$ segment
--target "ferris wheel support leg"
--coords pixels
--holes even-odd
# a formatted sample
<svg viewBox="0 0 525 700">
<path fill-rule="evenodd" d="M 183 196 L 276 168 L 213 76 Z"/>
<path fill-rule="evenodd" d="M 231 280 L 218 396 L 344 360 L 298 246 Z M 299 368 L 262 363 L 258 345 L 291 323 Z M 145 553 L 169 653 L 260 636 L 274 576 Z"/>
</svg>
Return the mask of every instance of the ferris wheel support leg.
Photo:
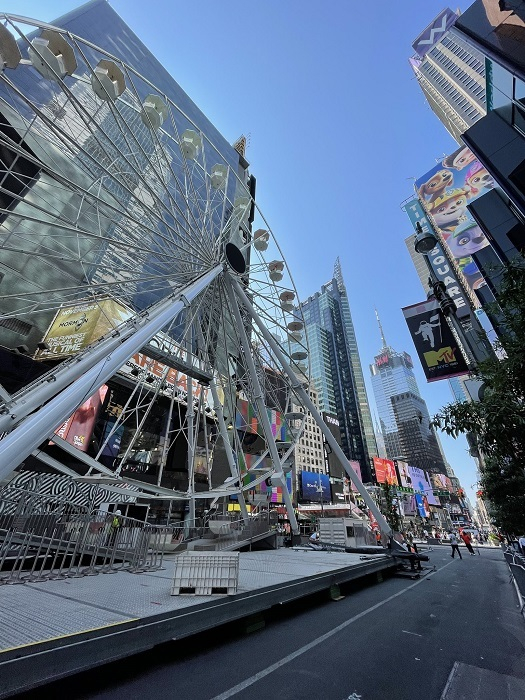
<svg viewBox="0 0 525 700">
<path fill-rule="evenodd" d="M 226 274 L 226 286 L 232 309 L 243 346 L 243 355 L 249 370 L 250 377 L 255 393 L 254 398 L 261 423 L 275 471 L 272 480 L 278 481 L 282 486 L 283 495 L 292 532 L 298 534 L 299 528 L 288 489 L 280 458 L 272 431 L 264 401 L 263 393 L 259 382 L 255 365 L 249 349 L 250 345 L 238 305 L 238 301 L 232 283 L 239 287 L 237 281 L 232 279 L 232 275 Z"/>
<path fill-rule="evenodd" d="M 195 465 L 194 461 L 195 449 L 194 424 L 193 385 L 191 379 L 187 384 L 186 416 L 187 432 L 187 454 L 188 476 L 189 510 L 189 520 L 192 524 L 192 528 L 196 526 L 195 519 L 195 484 L 194 469 Z M 191 322 L 187 323 L 186 344 L 186 349 L 188 358 L 192 357 L 192 350 L 193 326 Z"/>
<path fill-rule="evenodd" d="M 223 441 L 227 460 L 231 476 L 239 481 L 239 488 L 241 485 L 241 479 L 238 465 L 234 461 L 227 428 L 224 418 L 223 407 L 218 394 L 215 379 L 212 377 L 210 385 L 214 406 L 215 413 L 216 413 L 219 426 L 219 432 Z M 247 525 L 249 518 L 243 491 L 240 490 L 238 494 L 239 503 L 241 510 L 243 520 Z M 197 324 L 197 331 L 199 344 L 203 347 L 205 342 L 201 328 Z"/>
<path fill-rule="evenodd" d="M 390 538 L 392 531 L 390 526 L 355 472 L 350 465 L 347 458 L 313 403 L 293 370 L 287 362 L 278 344 L 264 325 L 237 280 L 232 278 L 232 285 L 241 302 L 261 332 L 263 336 L 275 354 L 292 383 L 292 387 L 312 416 L 321 430 L 327 442 L 351 481 L 357 489 L 368 507 L 376 519 L 382 532 Z"/>
<path fill-rule="evenodd" d="M 53 389 L 55 382 L 45 382 L 44 388 L 49 387 L 49 396 L 39 383 L 36 387 L 38 402 L 29 394 L 21 404 L 30 403 L 34 412 L 21 421 L 11 432 L 0 441 L 0 479 L 5 478 L 35 449 L 47 438 L 52 435 L 55 429 L 71 416 L 78 407 L 117 372 L 133 354 L 137 352 L 166 325 L 181 312 L 183 308 L 204 290 L 222 272 L 222 265 L 218 265 L 177 294 L 169 303 L 162 303 L 151 309 L 147 320 L 129 336 L 120 339 L 121 343 L 116 346 L 114 342 L 109 343 L 108 352 L 95 364 L 88 363 L 86 368 L 82 361 L 70 363 L 56 373 L 59 390 Z M 17 411 L 11 403 L 8 416 Z M 111 335 L 107 340 L 115 341 Z M 48 398 L 52 399 L 45 403 Z"/>
</svg>

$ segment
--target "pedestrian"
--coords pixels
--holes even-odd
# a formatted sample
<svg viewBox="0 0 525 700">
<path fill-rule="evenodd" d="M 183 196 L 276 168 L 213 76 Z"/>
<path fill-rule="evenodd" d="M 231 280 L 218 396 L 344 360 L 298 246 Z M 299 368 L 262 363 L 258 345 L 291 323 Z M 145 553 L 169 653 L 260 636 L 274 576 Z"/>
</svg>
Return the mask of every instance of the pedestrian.
<svg viewBox="0 0 525 700">
<path fill-rule="evenodd" d="M 525 556 L 525 535 L 523 535 L 519 537 L 518 544 L 519 549 L 521 554 Z"/>
<path fill-rule="evenodd" d="M 455 551 L 457 551 L 460 559 L 462 559 L 462 557 L 461 553 L 459 549 L 459 546 L 457 538 L 454 532 L 451 531 L 449 534 L 449 541 L 451 545 L 452 549 L 451 557 L 454 558 L 455 554 Z"/>
<path fill-rule="evenodd" d="M 464 543 L 471 556 L 475 556 L 475 552 L 474 551 L 471 543 L 471 539 L 469 534 L 463 531 L 462 531 L 460 535 L 460 536 Z"/>
<path fill-rule="evenodd" d="M 121 515 L 122 515 L 120 510 L 116 510 L 110 518 L 110 531 L 108 541 L 108 546 L 113 546 L 116 544 L 118 532 L 121 525 Z"/>
<path fill-rule="evenodd" d="M 423 531 L 423 536 L 426 542 L 427 538 L 428 540 L 429 534 L 428 532 L 425 528 Z"/>
</svg>

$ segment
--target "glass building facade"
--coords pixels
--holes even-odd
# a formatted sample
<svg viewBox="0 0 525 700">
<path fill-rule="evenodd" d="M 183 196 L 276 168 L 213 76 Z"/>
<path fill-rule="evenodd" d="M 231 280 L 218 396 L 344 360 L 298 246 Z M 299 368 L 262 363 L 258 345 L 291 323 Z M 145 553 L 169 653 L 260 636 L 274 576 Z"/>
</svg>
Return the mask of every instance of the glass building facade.
<svg viewBox="0 0 525 700">
<path fill-rule="evenodd" d="M 406 352 L 397 352 L 384 343 L 382 348 L 370 367 L 372 384 L 388 459 L 399 458 L 420 469 L 446 473 L 444 458 L 435 434 L 430 427 L 430 417 L 424 400 L 421 396 L 413 370 L 412 360 Z"/>
<path fill-rule="evenodd" d="M 337 259 L 332 280 L 301 304 L 309 347 L 310 376 L 318 395 L 319 407 L 322 412 L 336 415 L 339 421 L 342 448 L 348 458 L 359 461 L 364 481 L 371 481 L 370 460 L 377 453 L 373 426 L 350 308 L 339 262 Z"/>
<path fill-rule="evenodd" d="M 72 33 L 68 37 L 77 65 L 72 76 L 65 76 L 66 91 L 56 81 L 39 79 L 34 68 L 24 64 L 7 73 L 14 90 L 0 81 L 0 129 L 4 142 L 12 141 L 27 154 L 27 159 L 6 148 L 0 153 L 0 168 L 6 173 L 0 204 L 4 212 L 0 219 L 10 245 L 4 245 L 0 257 L 0 312 L 10 316 L 0 322 L 0 344 L 13 349 L 22 343 L 32 352 L 43 336 L 55 313 L 45 302 L 50 290 L 65 289 L 53 295 L 66 303 L 77 301 L 69 290 L 77 288 L 77 298 L 83 298 L 82 284 L 96 286 L 135 309 L 142 309 L 169 293 L 170 261 L 159 263 L 166 250 L 169 228 L 174 253 L 181 257 L 193 255 L 184 239 L 188 216 L 199 216 L 206 185 L 203 178 L 200 192 L 197 168 L 191 174 L 194 204 L 185 209 L 179 204 L 188 166 L 177 143 L 186 129 L 197 129 L 203 136 L 203 160 L 211 164 L 221 160 L 230 170 L 225 199 L 233 203 L 240 186 L 247 195 L 251 184 L 245 159 L 231 146 L 160 63 L 105 0 L 93 0 L 54 21 L 52 25 Z M 94 66 L 106 56 L 93 47 L 98 47 L 128 65 L 125 90 L 116 102 L 102 101 L 93 91 L 90 77 Z M 141 117 L 142 103 L 154 91 L 174 107 L 158 132 L 149 128 Z M 18 298 L 25 293 L 38 300 L 30 314 L 16 316 L 18 300 L 3 294 L 3 289 L 16 290 Z M 217 232 L 229 212 L 212 206 L 210 217 Z M 34 212 L 45 206 L 48 221 L 44 226 Z M 18 42 L 23 60 L 28 57 L 28 43 Z M 17 255 L 17 249 L 33 251 L 33 257 Z M 134 244 L 140 236 L 144 242 L 143 250 Z M 67 227 L 75 228 L 75 236 L 67 236 Z M 173 231 L 180 231 L 180 241 L 173 240 Z M 131 285 L 130 275 L 140 280 Z"/>
</svg>

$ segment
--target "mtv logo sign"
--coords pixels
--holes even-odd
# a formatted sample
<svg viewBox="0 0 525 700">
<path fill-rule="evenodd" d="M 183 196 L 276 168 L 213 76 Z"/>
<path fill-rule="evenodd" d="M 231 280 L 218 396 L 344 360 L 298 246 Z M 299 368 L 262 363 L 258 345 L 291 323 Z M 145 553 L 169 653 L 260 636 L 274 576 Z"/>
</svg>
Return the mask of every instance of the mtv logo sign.
<svg viewBox="0 0 525 700">
<path fill-rule="evenodd" d="M 456 362 L 455 353 L 455 348 L 449 347 L 443 347 L 436 351 L 431 351 L 424 353 L 425 360 L 429 368 L 430 367 L 434 367 L 444 363 L 448 364 Z"/>
</svg>

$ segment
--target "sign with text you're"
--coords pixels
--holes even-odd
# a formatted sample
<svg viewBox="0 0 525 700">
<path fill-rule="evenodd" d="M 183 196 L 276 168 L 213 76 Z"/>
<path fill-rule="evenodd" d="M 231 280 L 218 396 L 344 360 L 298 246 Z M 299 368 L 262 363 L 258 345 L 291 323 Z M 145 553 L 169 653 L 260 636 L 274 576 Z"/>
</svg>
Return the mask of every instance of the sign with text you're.
<svg viewBox="0 0 525 700">
<path fill-rule="evenodd" d="M 424 372 L 428 382 L 444 379 L 468 373 L 468 368 L 450 328 L 436 300 L 429 300 L 402 309 Z"/>
</svg>

